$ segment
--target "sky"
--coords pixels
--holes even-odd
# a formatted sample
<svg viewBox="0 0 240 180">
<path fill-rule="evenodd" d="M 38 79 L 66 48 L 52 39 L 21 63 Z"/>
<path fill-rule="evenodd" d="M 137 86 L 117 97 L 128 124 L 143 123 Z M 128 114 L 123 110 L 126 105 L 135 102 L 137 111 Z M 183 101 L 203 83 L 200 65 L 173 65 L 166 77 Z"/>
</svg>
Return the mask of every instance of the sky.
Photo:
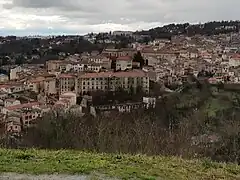
<svg viewBox="0 0 240 180">
<path fill-rule="evenodd" d="M 196 23 L 217 20 L 238 20 L 240 17 L 240 13 L 239 9 L 240 5 L 240 0 L 157 0 L 0 0 L 0 35 L 15 35 L 19 36 L 32 35 L 43 35 L 66 34 L 85 34 L 91 32 L 106 32 L 118 30 L 128 30 L 132 31 L 152 28 L 155 27 L 170 23 L 185 23 L 183 22 Z"/>
</svg>

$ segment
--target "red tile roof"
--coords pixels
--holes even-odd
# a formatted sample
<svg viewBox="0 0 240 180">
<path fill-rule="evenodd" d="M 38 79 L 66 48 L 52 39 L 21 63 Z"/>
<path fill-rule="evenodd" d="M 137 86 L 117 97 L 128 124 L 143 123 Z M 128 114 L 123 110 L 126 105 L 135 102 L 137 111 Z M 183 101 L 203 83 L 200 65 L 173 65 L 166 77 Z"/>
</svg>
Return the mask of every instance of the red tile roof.
<svg viewBox="0 0 240 180">
<path fill-rule="evenodd" d="M 73 74 L 61 74 L 60 73 L 59 78 L 75 78 L 75 75 Z"/>
<path fill-rule="evenodd" d="M 125 72 L 124 71 L 114 72 L 108 72 L 92 73 L 87 73 L 79 76 L 79 77 L 84 78 L 99 78 L 97 77 L 101 78 L 114 77 L 147 77 L 147 75 L 144 71 L 140 70 L 131 70 L 133 71 L 129 71 Z"/>
<path fill-rule="evenodd" d="M 18 109 L 27 108 L 32 108 L 34 106 L 38 106 L 41 104 L 38 102 L 31 102 L 33 103 L 28 103 L 16 105 L 14 106 L 6 107 L 7 110 L 13 111 Z"/>
<path fill-rule="evenodd" d="M 132 61 L 132 58 L 129 56 L 120 56 L 122 57 L 118 57 L 117 60 L 118 61 Z"/>
<path fill-rule="evenodd" d="M 10 88 L 11 86 L 7 84 L 2 84 L 1 86 L 0 84 L 0 89 L 3 88 Z"/>
<path fill-rule="evenodd" d="M 234 54 L 234 56 L 233 54 L 231 58 L 236 59 L 240 59 L 240 54 Z"/>
</svg>

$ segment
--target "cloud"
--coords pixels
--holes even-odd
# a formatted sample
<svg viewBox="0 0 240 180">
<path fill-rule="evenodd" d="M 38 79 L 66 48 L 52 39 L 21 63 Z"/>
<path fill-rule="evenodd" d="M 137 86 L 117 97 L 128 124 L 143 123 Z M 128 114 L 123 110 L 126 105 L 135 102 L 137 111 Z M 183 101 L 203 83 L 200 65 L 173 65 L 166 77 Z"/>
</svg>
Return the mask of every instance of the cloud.
<svg viewBox="0 0 240 180">
<path fill-rule="evenodd" d="M 81 33 L 116 30 L 136 30 L 145 29 L 173 22 L 188 22 L 192 23 L 209 21 L 214 20 L 236 20 L 239 16 L 238 8 L 240 4 L 240 0 L 232 0 L 228 1 L 222 0 L 203 0 L 199 1 L 195 0 L 190 1 L 188 0 L 122 0 L 115 1 L 111 0 L 43 0 L 0 0 L 0 12 L 1 10 L 0 22 L 3 27 L 2 31 L 16 32 L 17 33 L 21 31 L 21 34 L 25 32 L 37 32 L 40 34 L 44 32 L 44 28 L 48 33 L 51 26 L 51 32 L 66 33 Z"/>
</svg>

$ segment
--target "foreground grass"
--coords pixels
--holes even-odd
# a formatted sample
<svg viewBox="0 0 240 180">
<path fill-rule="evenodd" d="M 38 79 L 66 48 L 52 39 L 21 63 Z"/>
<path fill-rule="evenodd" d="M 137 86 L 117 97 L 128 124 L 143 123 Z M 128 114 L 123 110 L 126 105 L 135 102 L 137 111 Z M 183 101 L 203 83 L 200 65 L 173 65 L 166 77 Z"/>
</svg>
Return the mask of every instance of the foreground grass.
<svg viewBox="0 0 240 180">
<path fill-rule="evenodd" d="M 133 156 L 127 155 L 99 154 L 84 152 L 65 150 L 54 151 L 40 150 L 36 150 L 32 149 L 28 150 L 12 150 L 0 149 L 0 172 L 13 172 L 20 173 L 41 174 L 46 173 L 50 174 L 54 173 L 83 174 L 90 174 L 97 173 L 112 177 L 116 177 L 124 179 L 146 179 L 181 180 L 206 180 L 226 179 L 233 180 L 240 179 L 240 167 L 233 164 L 225 164 L 215 163 L 208 160 L 184 160 L 179 158 L 169 157 L 159 157 L 161 156 L 151 157 L 140 155 Z"/>
</svg>

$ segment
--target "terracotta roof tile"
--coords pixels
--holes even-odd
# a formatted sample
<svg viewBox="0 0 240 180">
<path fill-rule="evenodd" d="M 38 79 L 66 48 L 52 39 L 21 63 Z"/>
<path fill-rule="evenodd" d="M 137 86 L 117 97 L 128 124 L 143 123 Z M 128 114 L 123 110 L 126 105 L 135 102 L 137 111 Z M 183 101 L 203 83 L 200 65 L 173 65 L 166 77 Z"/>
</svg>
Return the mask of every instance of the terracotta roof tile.
<svg viewBox="0 0 240 180">
<path fill-rule="evenodd" d="M 16 105 L 14 106 L 6 107 L 6 109 L 11 111 L 24 108 L 32 108 L 33 106 L 37 106 L 41 104 L 38 102 L 31 102 L 33 103 L 28 103 Z"/>
<path fill-rule="evenodd" d="M 132 58 L 129 56 L 121 56 L 123 57 L 119 57 L 118 56 L 117 61 L 132 61 Z"/>
</svg>

